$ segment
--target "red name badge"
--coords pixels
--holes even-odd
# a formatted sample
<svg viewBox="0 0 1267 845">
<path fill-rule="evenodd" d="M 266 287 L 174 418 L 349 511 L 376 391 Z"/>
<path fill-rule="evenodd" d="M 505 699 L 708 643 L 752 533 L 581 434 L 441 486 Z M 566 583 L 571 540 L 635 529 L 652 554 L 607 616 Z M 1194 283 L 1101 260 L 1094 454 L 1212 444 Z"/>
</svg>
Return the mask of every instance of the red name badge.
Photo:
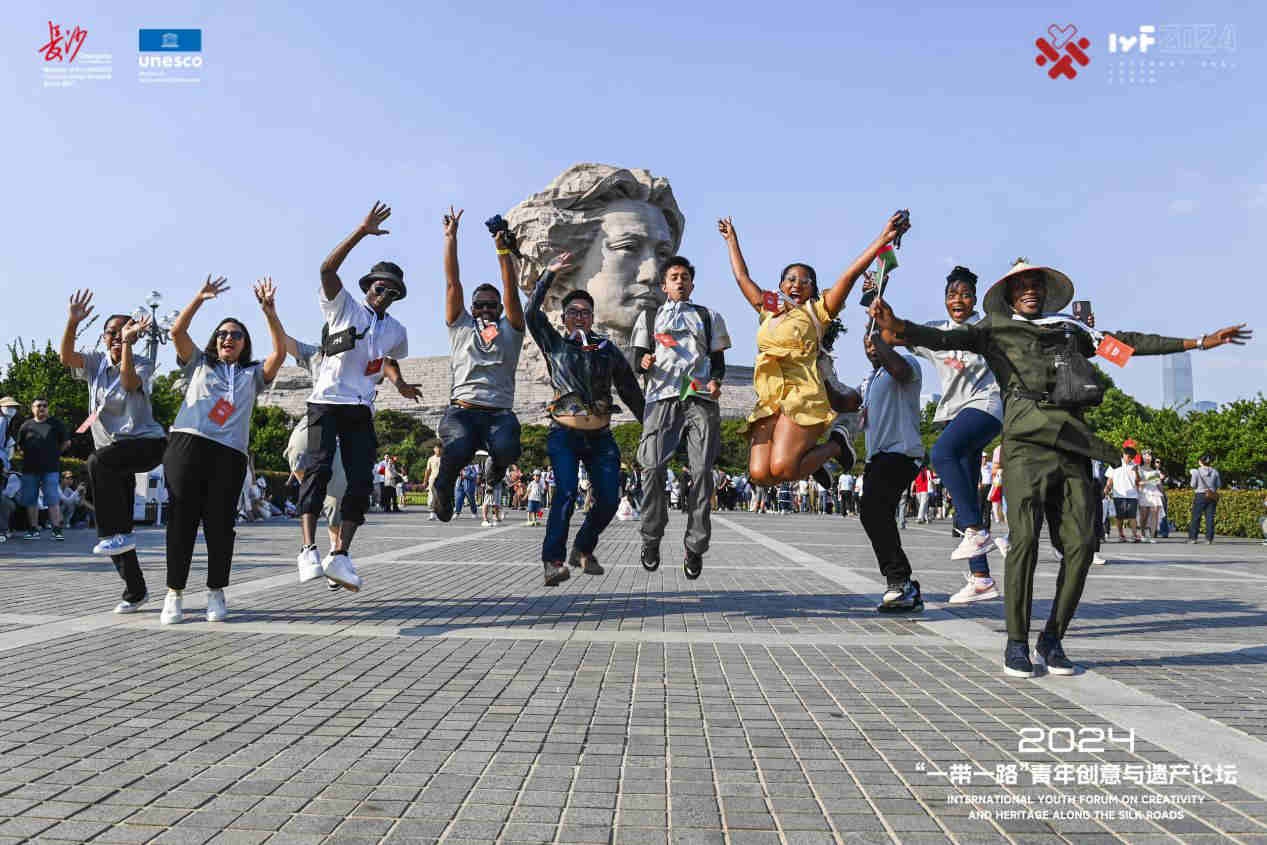
<svg viewBox="0 0 1267 845">
<path fill-rule="evenodd" d="M 1096 351 L 1098 355 L 1113 363 L 1124 367 L 1134 353 L 1134 348 L 1106 333 Z"/>
<path fill-rule="evenodd" d="M 234 411 L 235 406 L 224 398 L 220 398 L 213 407 L 208 415 L 209 419 L 219 425 L 223 426 Z"/>
<path fill-rule="evenodd" d="M 489 322 L 480 332 L 481 337 L 486 345 L 492 343 L 497 337 L 499 333 L 498 325 Z"/>
<path fill-rule="evenodd" d="M 95 412 L 85 419 L 76 430 L 76 434 L 82 434 L 89 430 L 98 417 L 99 412 Z"/>
<path fill-rule="evenodd" d="M 659 333 L 655 335 L 655 339 L 660 343 L 666 347 L 675 347 L 679 344 L 677 342 L 673 337 L 673 336 L 667 333 Z"/>
<path fill-rule="evenodd" d="M 383 364 L 383 358 L 379 358 L 368 362 L 365 371 L 365 376 L 372 376 L 377 374 L 381 371 Z"/>
<path fill-rule="evenodd" d="M 777 313 L 779 309 L 779 299 L 777 294 L 773 292 L 765 292 L 763 295 L 763 309 L 773 313 Z"/>
</svg>

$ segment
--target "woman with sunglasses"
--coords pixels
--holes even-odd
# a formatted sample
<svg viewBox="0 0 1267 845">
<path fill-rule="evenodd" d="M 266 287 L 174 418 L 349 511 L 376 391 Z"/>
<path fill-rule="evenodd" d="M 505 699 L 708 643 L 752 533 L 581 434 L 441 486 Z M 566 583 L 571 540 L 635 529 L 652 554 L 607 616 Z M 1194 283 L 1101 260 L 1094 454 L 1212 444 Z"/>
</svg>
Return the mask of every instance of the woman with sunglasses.
<svg viewBox="0 0 1267 845">
<path fill-rule="evenodd" d="M 407 296 L 402 269 L 393 262 L 379 261 L 358 282 L 365 299 L 358 301 L 345 288 L 337 271 L 354 247 L 366 237 L 389 234 L 380 226 L 391 215 L 391 208 L 376 202 L 362 223 L 334 249 L 321 265 L 320 305 L 325 322 L 322 345 L 324 354 L 307 406 L 309 429 L 309 452 L 314 464 L 304 477 L 299 504 L 304 545 L 297 559 L 300 583 L 324 576 L 355 592 L 362 583 L 349 554 L 351 542 L 369 507 L 377 444 L 373 421 L 373 403 L 389 360 L 408 356 L 407 332 L 400 322 L 386 314 L 391 305 Z M 347 478 L 347 487 L 341 503 L 340 543 L 322 560 L 318 557 L 315 541 L 317 519 L 323 510 L 337 446 Z"/>
<path fill-rule="evenodd" d="M 133 319 L 118 313 L 107 318 L 102 336 L 105 352 L 82 352 L 75 349 L 79 326 L 93 311 L 91 290 L 80 290 L 70 298 L 68 322 L 60 346 L 60 361 L 89 386 L 90 415 L 78 429 L 78 434 L 91 429 L 95 451 L 84 464 L 92 487 L 99 539 L 92 553 L 111 557 L 119 575 L 125 582 L 125 591 L 114 613 L 136 613 L 148 597 L 146 584 L 135 549 L 133 508 L 137 473 L 147 473 L 160 464 L 167 443 L 163 427 L 154 420 L 149 393 L 154 367 L 152 360 L 133 354 L 133 346 L 149 327 L 150 318 Z"/>
<path fill-rule="evenodd" d="M 550 262 L 537 283 L 525 312 L 527 327 L 545 357 L 555 395 L 546 408 L 552 419 L 546 445 L 557 486 L 550 508 L 542 554 L 545 587 L 554 586 L 570 577 L 569 565 L 582 568 L 586 574 L 598 575 L 605 572 L 593 554 L 601 531 L 609 524 L 618 509 L 621 454 L 609 428 L 612 415 L 622 410 L 612 402 L 611 393 L 613 386 L 640 422 L 644 415 L 644 397 L 633 371 L 621 350 L 607 339 L 592 332 L 595 317 L 593 297 L 584 289 L 571 290 L 562 300 L 564 334 L 550 324 L 542 306 L 555 279 L 572 269 L 566 252 Z M 566 554 L 567 529 L 577 500 L 578 468 L 583 462 L 589 475 L 595 499 L 575 537 L 571 557 Z"/>
<path fill-rule="evenodd" d="M 731 268 L 742 293 L 759 315 L 758 352 L 754 369 L 754 386 L 759 400 L 748 418 L 750 443 L 749 474 L 754 483 L 765 485 L 807 478 L 834 457 L 852 466 L 853 450 L 849 430 L 833 409 L 818 364 L 825 328 L 839 314 L 856 280 L 884 246 L 899 236 L 899 215 L 892 216 L 880 234 L 841 275 L 835 284 L 820 296 L 814 269 L 805 263 L 791 263 L 781 272 L 778 291 L 763 291 L 751 277 L 739 245 L 737 232 L 730 218 L 719 220 L 719 231 L 728 244 Z M 815 445 L 830 428 L 827 443 Z M 855 411 L 860 397 L 850 394 Z"/>
<path fill-rule="evenodd" d="M 259 393 L 271 383 L 286 356 L 286 335 L 275 311 L 275 285 L 267 278 L 256 284 L 254 292 L 269 325 L 274 350 L 262 363 L 253 359 L 251 338 L 243 321 L 231 317 L 220 320 L 203 350 L 196 347 L 187 330 L 202 305 L 230 289 L 223 278 L 210 277 L 171 326 L 171 338 L 188 387 L 172 428 L 163 462 L 170 498 L 167 532 L 167 593 L 160 619 L 162 625 L 182 622 L 183 600 L 199 526 L 203 528 L 208 557 L 206 618 L 210 622 L 223 621 L 228 612 L 223 591 L 229 581 L 235 535 L 234 526 L 237 502 L 247 471 L 251 416 Z"/>
</svg>

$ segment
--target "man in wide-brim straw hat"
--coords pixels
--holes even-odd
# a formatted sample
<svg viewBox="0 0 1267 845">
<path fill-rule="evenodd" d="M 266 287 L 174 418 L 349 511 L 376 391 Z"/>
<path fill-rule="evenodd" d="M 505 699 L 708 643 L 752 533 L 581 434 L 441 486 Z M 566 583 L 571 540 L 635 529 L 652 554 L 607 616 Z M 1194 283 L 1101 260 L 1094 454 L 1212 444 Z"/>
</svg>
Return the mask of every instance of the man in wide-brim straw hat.
<svg viewBox="0 0 1267 845">
<path fill-rule="evenodd" d="M 1065 550 L 1051 612 L 1036 647 L 1036 657 L 1052 674 L 1070 675 L 1075 672 L 1060 643 L 1075 612 L 1097 544 L 1092 517 L 1101 500 L 1091 477 L 1091 459 L 1116 462 L 1118 450 L 1096 436 L 1084 419 L 1084 409 L 1099 403 L 1103 389 L 1087 360 L 1105 336 L 1059 312 L 1074 298 L 1073 284 L 1065 273 L 1021 259 L 984 295 L 985 317 L 977 323 L 943 331 L 899 319 L 881 299 L 872 304 L 871 313 L 886 342 L 943 350 L 965 350 L 984 355 L 1003 392 L 1005 403 L 1002 452 L 1009 509 L 1010 548 L 1006 560 L 1005 597 L 1008 638 L 1004 659 L 1007 675 L 1032 678 L 1034 671 L 1028 647 L 1034 573 L 1043 518 Z M 1252 335 L 1243 325 L 1228 327 L 1192 340 L 1131 332 L 1114 332 L 1105 347 L 1133 347 L 1133 355 L 1158 355 L 1246 342 Z"/>
</svg>

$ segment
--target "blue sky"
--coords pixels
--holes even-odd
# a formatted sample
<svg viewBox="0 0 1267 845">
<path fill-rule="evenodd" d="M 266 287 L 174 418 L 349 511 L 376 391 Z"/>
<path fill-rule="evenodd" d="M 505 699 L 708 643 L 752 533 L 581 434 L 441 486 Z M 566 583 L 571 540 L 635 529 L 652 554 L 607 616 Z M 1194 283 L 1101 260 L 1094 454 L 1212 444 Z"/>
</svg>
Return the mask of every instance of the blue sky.
<svg viewBox="0 0 1267 845">
<path fill-rule="evenodd" d="M 377 198 L 392 204 L 391 235 L 362 244 L 349 260 L 345 280 L 384 257 L 404 266 L 411 296 L 394 310 L 410 330 L 412 354 L 447 354 L 438 311 L 443 294 L 440 215 L 450 203 L 468 208 L 460 257 L 468 284 L 496 277 L 480 220 L 515 204 L 579 160 L 647 168 L 670 179 L 688 224 L 682 250 L 699 268 L 696 297 L 727 315 L 738 363 L 752 360 L 756 322 L 731 278 L 714 220 L 732 214 L 755 277 L 767 284 L 788 261 L 805 260 L 833 279 L 900 206 L 914 218 L 889 295 L 898 313 L 923 320 L 942 317 L 941 286 L 952 263 L 964 263 L 992 281 L 1019 255 L 1064 269 L 1094 308 L 1100 325 L 1191 336 L 1245 320 L 1263 332 L 1262 245 L 1267 242 L 1267 101 L 1262 89 L 1267 12 L 1245 3 L 1082 4 L 1071 11 L 1040 5 L 799 4 L 652 3 L 546 4 L 490 2 L 448 6 L 364 1 L 360 3 L 220 4 L 65 2 L 8 9 L 0 43 L 0 102 L 9 127 L 0 276 L 12 306 L 0 312 L 0 339 L 61 337 L 67 298 L 75 287 L 92 286 L 105 310 L 128 310 L 153 287 L 167 293 L 166 307 L 183 306 L 207 272 L 228 275 L 234 289 L 194 324 L 198 336 L 220 315 L 239 314 L 263 334 L 249 282 L 267 273 L 278 282 L 281 315 L 292 335 L 312 337 L 318 329 L 317 267 Z M 1108 32 L 1135 33 L 1140 24 L 1234 25 L 1237 49 L 1213 57 L 1237 66 L 1164 69 L 1152 85 L 1109 84 Z M 193 86 L 146 86 L 137 82 L 136 30 L 155 26 L 203 29 L 203 82 Z M 42 89 L 40 53 L 49 19 L 90 31 L 84 51 L 113 53 L 114 79 L 67 89 Z M 1261 338 L 1245 348 L 1193 355 L 1197 400 L 1225 401 L 1267 389 L 1267 354 Z M 1091 42 L 1091 63 L 1075 80 L 1051 80 L 1034 63 L 1033 40 L 1053 23 L 1074 23 Z M 1153 405 L 1161 400 L 1161 361 L 1137 358 L 1113 374 L 1121 386 Z M 850 382 L 862 376 L 861 311 L 850 304 L 839 369 Z"/>
</svg>

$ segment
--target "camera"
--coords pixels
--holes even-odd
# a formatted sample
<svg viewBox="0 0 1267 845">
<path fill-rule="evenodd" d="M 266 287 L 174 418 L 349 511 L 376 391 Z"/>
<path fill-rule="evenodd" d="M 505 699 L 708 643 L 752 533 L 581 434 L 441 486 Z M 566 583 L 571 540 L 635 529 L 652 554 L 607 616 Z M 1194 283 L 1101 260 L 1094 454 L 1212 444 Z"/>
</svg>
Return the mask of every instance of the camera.
<svg viewBox="0 0 1267 845">
<path fill-rule="evenodd" d="M 899 249 L 901 246 L 902 235 L 911 228 L 910 219 L 910 213 L 909 209 L 899 209 L 895 214 L 899 217 L 896 222 L 897 234 L 893 242 L 894 249 Z"/>
<path fill-rule="evenodd" d="M 495 237 L 502 232 L 506 233 L 506 242 L 509 248 L 516 257 L 522 258 L 518 248 L 517 239 L 513 232 L 511 232 L 508 222 L 498 213 L 484 222 L 490 234 Z"/>
</svg>

